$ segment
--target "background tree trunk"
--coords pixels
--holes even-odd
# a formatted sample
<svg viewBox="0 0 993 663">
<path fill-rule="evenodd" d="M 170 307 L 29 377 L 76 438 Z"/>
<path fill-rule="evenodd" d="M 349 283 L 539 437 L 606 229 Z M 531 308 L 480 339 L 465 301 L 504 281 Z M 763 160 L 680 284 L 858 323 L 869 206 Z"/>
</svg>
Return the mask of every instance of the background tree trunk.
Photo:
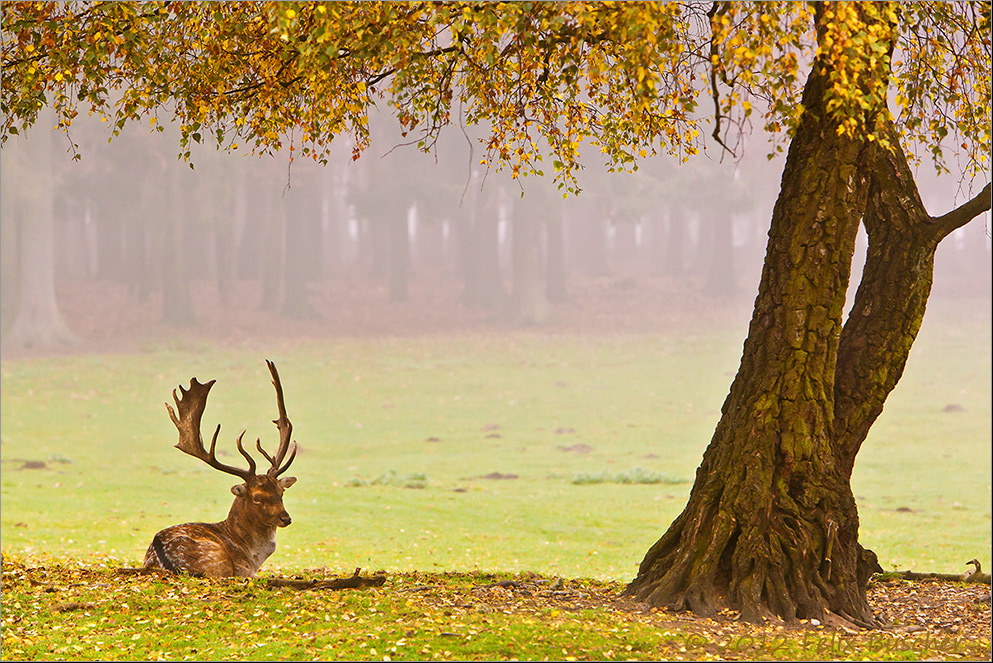
<svg viewBox="0 0 993 663">
<path fill-rule="evenodd" d="M 595 277 L 610 274 L 607 259 L 607 233 L 606 204 L 602 195 L 595 195 L 579 198 L 567 206 L 570 213 L 568 238 L 569 256 L 574 262 L 573 267 L 582 274 Z"/>
<path fill-rule="evenodd" d="M 465 305 L 496 309 L 503 305 L 507 296 L 502 283 L 499 252 L 499 222 L 497 189 L 491 186 L 489 190 L 473 194 L 469 202 L 470 212 L 460 220 L 458 228 L 464 289 L 461 298 Z"/>
<path fill-rule="evenodd" d="M 192 266 L 187 250 L 187 226 L 190 213 L 190 197 L 195 185 L 191 171 L 187 169 L 173 169 L 171 180 L 172 192 L 170 209 L 172 214 L 167 214 L 160 225 L 163 236 L 163 284 L 162 323 L 177 327 L 192 327 L 196 321 L 190 289 L 190 273 Z"/>
<path fill-rule="evenodd" d="M 562 205 L 557 205 L 551 212 L 545 221 L 546 237 L 546 295 L 548 300 L 552 302 L 561 302 L 568 301 L 569 297 L 568 293 Z"/>
<path fill-rule="evenodd" d="M 538 218 L 538 210 L 526 198 L 515 205 L 512 229 L 512 246 L 513 284 L 510 299 L 510 315 L 515 324 L 524 325 L 541 324 L 547 319 L 548 305 L 542 281 L 542 246 L 540 229 L 544 226 Z"/>
<path fill-rule="evenodd" d="M 293 319 L 314 319 L 319 316 L 308 299 L 308 284 L 313 273 L 316 259 L 315 253 L 320 245 L 319 227 L 320 215 L 316 200 L 317 189 L 315 176 L 305 167 L 294 175 L 298 183 L 283 192 L 285 252 L 283 260 L 283 292 L 280 315 Z"/>
<path fill-rule="evenodd" d="M 382 220 L 388 233 L 387 240 L 387 247 L 389 255 L 389 301 L 395 303 L 403 303 L 409 301 L 409 276 L 411 265 L 411 241 L 407 215 L 409 211 L 406 206 L 398 206 L 392 212 L 390 218 Z"/>
<path fill-rule="evenodd" d="M 714 209 L 714 215 L 706 221 L 706 225 L 713 227 L 709 230 L 711 234 L 708 243 L 709 249 L 708 254 L 707 279 L 703 289 L 705 293 L 721 297 L 728 297 L 734 295 L 737 290 L 734 265 L 735 261 L 733 241 L 734 233 L 733 216 L 731 210 L 722 205 Z"/>
<path fill-rule="evenodd" d="M 667 276 L 676 277 L 682 277 L 685 272 L 686 255 L 689 244 L 687 235 L 688 215 L 686 208 L 677 200 L 670 203 L 662 256 L 662 273 Z"/>
<path fill-rule="evenodd" d="M 52 158 L 54 114 L 49 110 L 43 110 L 37 124 L 28 135 L 11 139 L 4 148 L 5 168 L 13 167 L 19 178 L 15 192 L 5 186 L 4 197 L 13 194 L 15 199 L 3 212 L 13 211 L 16 219 L 17 263 L 17 307 L 13 322 L 2 336 L 5 347 L 60 347 L 77 345 L 79 341 L 66 324 L 58 305 L 55 286 L 54 179 Z"/>
</svg>

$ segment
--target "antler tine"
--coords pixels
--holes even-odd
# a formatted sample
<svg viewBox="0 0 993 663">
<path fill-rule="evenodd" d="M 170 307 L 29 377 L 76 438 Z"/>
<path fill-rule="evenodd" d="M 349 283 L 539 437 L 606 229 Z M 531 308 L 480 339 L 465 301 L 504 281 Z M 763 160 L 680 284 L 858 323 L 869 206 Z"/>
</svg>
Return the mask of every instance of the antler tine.
<svg viewBox="0 0 993 663">
<path fill-rule="evenodd" d="M 220 430 L 220 424 L 216 428 L 211 441 L 209 452 L 205 449 L 200 430 L 202 414 L 205 408 L 207 396 L 215 381 L 214 379 L 203 385 L 193 378 L 188 389 L 179 386 L 180 396 L 173 389 L 173 398 L 176 404 L 176 409 L 165 403 L 170 416 L 179 433 L 179 442 L 174 446 L 185 453 L 201 460 L 214 469 L 239 477 L 246 481 L 255 475 L 255 463 L 242 447 L 240 436 L 237 443 L 239 451 L 249 462 L 250 467 L 246 470 L 224 464 L 217 460 L 215 454 L 216 441 Z"/>
<path fill-rule="evenodd" d="M 274 459 L 261 447 L 261 440 L 257 437 L 256 447 L 257 449 L 269 463 L 274 465 L 275 463 Z"/>
<path fill-rule="evenodd" d="M 297 445 L 294 441 L 292 450 L 289 458 L 285 464 L 280 468 L 272 473 L 273 478 L 278 478 L 280 474 L 284 473 L 290 466 L 295 458 L 297 451 Z"/>
<path fill-rule="evenodd" d="M 255 475 L 256 464 L 252 457 L 246 452 L 242 445 L 242 440 L 246 431 L 243 430 L 236 440 L 236 445 L 238 450 L 241 454 L 248 462 L 250 467 L 247 471 L 250 477 Z M 218 431 L 220 427 L 218 424 Z"/>
<path fill-rule="evenodd" d="M 265 360 L 270 371 L 277 398 L 278 419 L 273 421 L 279 431 L 279 445 L 275 454 L 271 457 L 263 452 L 265 456 L 271 463 L 271 468 L 267 471 L 268 475 L 275 477 L 287 470 L 295 457 L 297 444 L 293 443 L 293 451 L 285 465 L 280 467 L 289 448 L 292 434 L 292 425 L 286 414 L 282 388 L 277 370 L 273 362 Z M 260 442 L 258 448 L 262 451 Z"/>
</svg>

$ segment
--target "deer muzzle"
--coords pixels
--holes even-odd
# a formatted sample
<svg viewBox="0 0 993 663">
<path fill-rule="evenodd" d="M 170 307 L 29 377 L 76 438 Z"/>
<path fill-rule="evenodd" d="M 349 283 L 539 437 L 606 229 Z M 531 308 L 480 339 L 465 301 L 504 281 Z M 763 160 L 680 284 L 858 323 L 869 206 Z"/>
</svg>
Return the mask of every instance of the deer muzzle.
<svg viewBox="0 0 993 663">
<path fill-rule="evenodd" d="M 291 524 L 292 520 L 289 514 L 284 510 L 278 517 L 278 527 L 285 527 Z"/>
</svg>

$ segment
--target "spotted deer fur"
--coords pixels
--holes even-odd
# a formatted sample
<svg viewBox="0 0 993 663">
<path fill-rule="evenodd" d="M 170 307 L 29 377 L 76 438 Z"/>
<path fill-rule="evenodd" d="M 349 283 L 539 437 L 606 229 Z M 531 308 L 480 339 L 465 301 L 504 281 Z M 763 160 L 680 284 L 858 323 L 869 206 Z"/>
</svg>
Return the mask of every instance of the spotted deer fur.
<svg viewBox="0 0 993 663">
<path fill-rule="evenodd" d="M 290 446 L 292 426 L 286 416 L 279 376 L 273 363 L 267 361 L 277 396 L 279 418 L 274 421 L 279 431 L 280 440 L 277 452 L 271 457 L 257 440 L 256 448 L 272 466 L 265 474 L 257 475 L 255 462 L 242 446 L 243 431 L 236 441 L 238 450 L 249 463 L 248 470 L 230 466 L 217 461 L 214 452 L 220 425 L 215 430 L 209 451 L 205 450 L 200 432 L 200 423 L 208 393 L 215 380 L 202 385 L 193 377 L 189 389 L 179 388 L 181 396 L 172 391 L 177 410 L 167 404 L 168 411 L 179 432 L 179 442 L 175 447 L 221 471 L 242 478 L 243 482 L 230 488 L 235 498 L 226 519 L 217 523 L 188 523 L 169 527 L 156 533 L 145 554 L 144 567 L 208 577 L 253 577 L 276 548 L 275 537 L 277 528 L 288 526 L 292 521 L 282 502 L 283 492 L 297 481 L 294 477 L 278 478 L 288 469 L 296 455 L 296 442 L 287 461 L 282 463 Z"/>
</svg>

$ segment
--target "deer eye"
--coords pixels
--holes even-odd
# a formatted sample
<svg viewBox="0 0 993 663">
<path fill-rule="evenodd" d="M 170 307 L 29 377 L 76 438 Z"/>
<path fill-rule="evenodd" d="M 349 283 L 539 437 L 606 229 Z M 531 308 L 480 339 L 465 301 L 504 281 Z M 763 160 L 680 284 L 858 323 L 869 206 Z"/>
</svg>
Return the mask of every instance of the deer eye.
<svg viewBox="0 0 993 663">
<path fill-rule="evenodd" d="M 263 500 L 262 496 L 256 494 L 252 496 L 252 501 L 256 504 L 260 504 L 264 501 Z"/>
</svg>

